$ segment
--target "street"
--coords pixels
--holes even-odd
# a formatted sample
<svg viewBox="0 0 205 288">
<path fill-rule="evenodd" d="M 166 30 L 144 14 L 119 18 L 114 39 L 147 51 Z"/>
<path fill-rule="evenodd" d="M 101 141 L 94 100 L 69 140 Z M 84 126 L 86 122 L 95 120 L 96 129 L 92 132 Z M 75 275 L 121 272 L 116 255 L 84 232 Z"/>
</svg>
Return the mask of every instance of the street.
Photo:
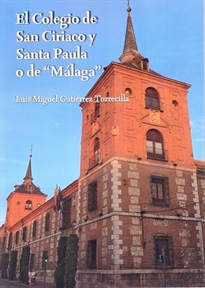
<svg viewBox="0 0 205 288">
<path fill-rule="evenodd" d="M 4 288 L 8 288 L 6 287 L 10 288 L 25 287 L 26 287 L 26 285 L 19 283 L 6 280 L 0 279 L 0 287 Z"/>
</svg>

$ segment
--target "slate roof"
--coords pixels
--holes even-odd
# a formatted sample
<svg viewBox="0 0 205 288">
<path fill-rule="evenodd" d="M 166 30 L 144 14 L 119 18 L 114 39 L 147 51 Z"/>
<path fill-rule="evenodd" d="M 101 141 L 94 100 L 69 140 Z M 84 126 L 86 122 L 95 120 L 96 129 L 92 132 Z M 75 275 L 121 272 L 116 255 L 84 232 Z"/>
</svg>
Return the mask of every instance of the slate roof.
<svg viewBox="0 0 205 288">
<path fill-rule="evenodd" d="M 23 183 L 19 185 L 15 185 L 15 189 L 14 192 L 23 193 L 35 194 L 42 195 L 46 195 L 42 192 L 41 192 L 40 188 L 33 183 L 32 181 L 33 179 L 32 174 L 32 170 L 31 159 L 32 155 L 28 156 L 30 157 L 26 173 L 25 177 L 23 178 L 24 182 Z"/>
</svg>

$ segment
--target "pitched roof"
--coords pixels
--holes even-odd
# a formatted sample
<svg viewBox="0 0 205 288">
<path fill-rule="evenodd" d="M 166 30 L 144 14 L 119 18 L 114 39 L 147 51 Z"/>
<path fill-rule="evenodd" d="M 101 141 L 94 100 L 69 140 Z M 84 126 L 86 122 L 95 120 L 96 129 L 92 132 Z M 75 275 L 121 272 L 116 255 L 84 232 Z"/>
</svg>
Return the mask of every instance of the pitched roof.
<svg viewBox="0 0 205 288">
<path fill-rule="evenodd" d="M 26 193 L 35 194 L 42 195 L 46 195 L 42 192 L 41 192 L 40 188 L 36 186 L 32 181 L 31 184 L 27 184 L 23 182 L 21 185 L 16 185 L 15 187 L 15 191 L 13 192 Z"/>
<path fill-rule="evenodd" d="M 41 192 L 40 188 L 33 183 L 32 180 L 33 180 L 32 173 L 32 168 L 31 159 L 32 155 L 29 155 L 30 158 L 29 161 L 25 176 L 23 179 L 24 180 L 22 184 L 18 185 L 15 185 L 15 189 L 14 192 L 23 193 L 35 194 L 42 195 L 46 195 L 42 192 Z"/>
</svg>

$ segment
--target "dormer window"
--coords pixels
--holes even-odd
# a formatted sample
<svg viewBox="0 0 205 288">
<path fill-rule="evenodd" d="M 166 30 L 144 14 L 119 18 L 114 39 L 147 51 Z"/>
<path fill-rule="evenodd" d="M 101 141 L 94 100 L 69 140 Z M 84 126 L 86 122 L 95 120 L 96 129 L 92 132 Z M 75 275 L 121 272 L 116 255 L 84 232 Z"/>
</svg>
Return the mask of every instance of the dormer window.
<svg viewBox="0 0 205 288">
<path fill-rule="evenodd" d="M 32 201 L 31 200 L 27 200 L 25 205 L 25 209 L 28 210 L 32 210 Z"/>
<path fill-rule="evenodd" d="M 148 58 L 145 58 L 141 60 L 141 69 L 144 70 L 149 71 L 149 62 Z"/>
<path fill-rule="evenodd" d="M 150 87 L 146 89 L 145 94 L 145 107 L 149 109 L 158 110 L 160 110 L 160 106 L 159 97 L 157 90 L 151 87 Z"/>
</svg>

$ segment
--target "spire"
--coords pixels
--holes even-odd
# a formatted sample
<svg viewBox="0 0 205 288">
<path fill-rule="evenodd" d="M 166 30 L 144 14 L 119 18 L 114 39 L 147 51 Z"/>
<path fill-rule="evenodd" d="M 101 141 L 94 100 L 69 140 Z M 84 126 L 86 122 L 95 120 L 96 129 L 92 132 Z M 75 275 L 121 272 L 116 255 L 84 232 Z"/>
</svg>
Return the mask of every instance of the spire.
<svg viewBox="0 0 205 288">
<path fill-rule="evenodd" d="M 123 53 L 120 57 L 120 60 L 122 63 L 127 62 L 132 62 L 133 58 L 135 58 L 136 54 L 139 54 L 136 41 L 134 30 L 130 13 L 131 11 L 131 9 L 129 5 L 129 0 L 128 1 L 128 5 L 127 9 L 128 15 L 127 20 L 126 33 L 125 37 Z"/>
<path fill-rule="evenodd" d="M 30 179 L 28 180 L 32 181 L 33 180 L 32 175 L 32 169 L 31 162 L 32 152 L 32 148 L 31 146 L 31 151 L 29 157 L 30 157 L 27 169 L 26 174 L 24 178 L 24 180 Z"/>
<path fill-rule="evenodd" d="M 28 167 L 27 168 L 25 177 L 22 179 L 24 180 L 22 184 L 18 185 L 15 185 L 15 191 L 13 192 L 24 193 L 28 193 L 41 195 L 45 195 L 46 194 L 42 193 L 38 185 L 37 187 L 32 181 L 33 180 L 32 173 L 32 167 L 31 163 L 32 153 L 32 145 L 31 147 L 31 151 L 30 151 Z"/>
</svg>

